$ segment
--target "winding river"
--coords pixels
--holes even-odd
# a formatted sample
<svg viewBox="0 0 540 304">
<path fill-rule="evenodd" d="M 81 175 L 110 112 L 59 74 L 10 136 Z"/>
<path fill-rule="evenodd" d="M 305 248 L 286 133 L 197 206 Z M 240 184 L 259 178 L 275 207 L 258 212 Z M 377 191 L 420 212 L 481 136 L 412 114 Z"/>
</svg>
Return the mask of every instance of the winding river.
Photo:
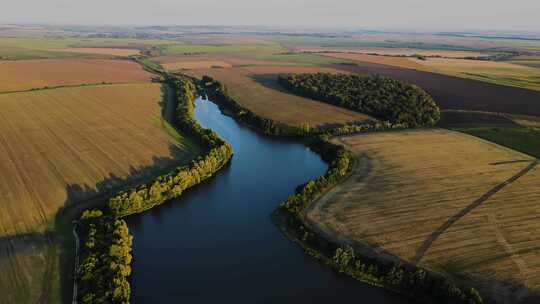
<svg viewBox="0 0 540 304">
<path fill-rule="evenodd" d="M 231 118 L 222 114 L 216 104 L 198 99 L 196 103 L 195 117 L 203 127 L 213 129 L 233 146 L 235 153 L 231 163 L 208 181 L 189 190 L 179 199 L 169 202 L 146 213 L 129 217 L 128 221 L 130 230 L 134 236 L 134 256 L 132 282 L 132 303 L 333 303 L 345 301 L 353 301 L 359 303 L 407 303 L 403 299 L 382 289 L 371 287 L 336 273 L 313 258 L 304 254 L 300 247 L 286 239 L 272 222 L 271 214 L 275 207 L 293 193 L 296 186 L 324 173 L 327 166 L 318 156 L 300 143 L 262 136 L 239 124 Z"/>
</svg>

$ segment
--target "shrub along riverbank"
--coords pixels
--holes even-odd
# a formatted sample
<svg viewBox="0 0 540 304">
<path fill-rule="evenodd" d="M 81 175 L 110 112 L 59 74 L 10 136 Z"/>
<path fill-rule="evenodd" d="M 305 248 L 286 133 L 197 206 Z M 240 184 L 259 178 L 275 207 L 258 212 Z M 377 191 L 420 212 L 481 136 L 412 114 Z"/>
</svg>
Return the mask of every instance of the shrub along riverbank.
<svg viewBox="0 0 540 304">
<path fill-rule="evenodd" d="M 141 185 L 129 190 L 120 192 L 109 200 L 108 204 L 104 210 L 88 210 L 84 212 L 77 226 L 81 234 L 82 243 L 80 255 L 80 262 L 76 270 L 77 289 L 77 300 L 82 303 L 128 303 L 131 293 L 128 278 L 131 273 L 131 240 L 126 223 L 119 218 L 129 215 L 142 212 L 171 199 L 179 197 L 185 190 L 201 182 L 210 177 L 229 162 L 233 154 L 232 147 L 211 130 L 202 128 L 194 118 L 195 87 L 189 79 L 178 77 L 174 78 L 166 77 L 167 83 L 175 89 L 178 102 L 176 112 L 178 128 L 185 134 L 189 135 L 199 143 L 205 150 L 204 156 L 200 157 L 187 166 L 177 168 L 173 172 L 156 178 L 153 183 Z"/>
<path fill-rule="evenodd" d="M 450 280 L 440 275 L 412 266 L 390 264 L 377 259 L 364 257 L 350 247 L 339 244 L 325 238 L 313 230 L 305 220 L 304 214 L 311 203 L 346 178 L 355 166 L 356 160 L 354 154 L 343 147 L 330 142 L 329 137 L 364 132 L 404 129 L 408 126 L 417 126 L 431 125 L 439 119 L 439 108 L 433 103 L 427 107 L 433 106 L 431 118 L 424 121 L 420 120 L 414 122 L 396 119 L 372 124 L 346 125 L 327 130 L 306 129 L 285 125 L 260 116 L 241 106 L 228 95 L 227 90 L 221 83 L 205 75 L 200 82 L 202 89 L 221 107 L 223 111 L 258 131 L 268 135 L 293 136 L 306 137 L 308 146 L 322 157 L 329 165 L 327 172 L 318 178 L 298 187 L 296 192 L 285 201 L 274 211 L 273 218 L 284 233 L 292 240 L 300 245 L 309 254 L 323 261 L 340 272 L 351 276 L 356 279 L 374 286 L 382 287 L 426 303 L 459 303 L 476 304 L 483 303 L 481 296 L 474 288 L 461 289 Z M 430 97 L 426 102 L 430 103 Z"/>
</svg>

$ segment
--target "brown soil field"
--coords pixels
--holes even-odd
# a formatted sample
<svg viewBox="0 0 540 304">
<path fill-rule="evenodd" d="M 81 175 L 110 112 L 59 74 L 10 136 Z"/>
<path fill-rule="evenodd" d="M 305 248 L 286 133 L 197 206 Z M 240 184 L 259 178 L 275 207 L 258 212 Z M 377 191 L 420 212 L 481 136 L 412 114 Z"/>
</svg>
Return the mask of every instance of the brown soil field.
<svg viewBox="0 0 540 304">
<path fill-rule="evenodd" d="M 104 82 L 109 83 L 137 83 L 148 82 L 153 78 L 151 74 L 143 70 L 142 67 L 134 62 L 125 60 L 100 60 L 58 59 L 44 59 L 42 60 L 0 61 L 0 92 L 22 91 L 39 88 L 50 87 L 69 86 L 85 84 L 96 84 Z"/>
<path fill-rule="evenodd" d="M 189 71 L 188 74 L 199 77 L 209 75 L 226 85 L 231 95 L 236 101 L 257 114 L 283 123 L 296 126 L 307 123 L 312 127 L 320 127 L 328 125 L 371 119 L 369 116 L 342 108 L 298 96 L 284 91 L 277 83 L 277 73 L 328 71 L 337 71 L 332 69 L 292 67 L 251 67 L 249 68 L 207 69 Z"/>
<path fill-rule="evenodd" d="M 140 54 L 140 51 L 136 49 L 111 48 L 63 48 L 61 49 L 51 49 L 50 51 L 66 52 L 77 53 L 94 54 L 107 55 L 123 57 L 131 56 Z"/>
<path fill-rule="evenodd" d="M 335 65 L 334 67 L 345 71 L 366 74 L 377 74 L 394 78 L 406 82 L 417 85 L 425 90 L 432 95 L 435 100 L 442 109 L 470 110 L 536 116 L 540 116 L 540 92 L 516 87 L 498 85 L 485 82 L 428 72 L 402 68 L 379 64 L 362 63 L 357 66 L 345 65 Z"/>
<path fill-rule="evenodd" d="M 464 280 L 480 289 L 486 298 L 492 298 L 497 303 L 518 303 L 540 288 L 540 237 L 537 232 L 540 228 L 538 203 L 540 199 L 540 169 L 537 165 L 538 160 L 526 155 L 462 133 L 435 129 L 431 130 L 376 133 L 336 138 L 335 141 L 358 153 L 359 163 L 352 176 L 315 203 L 307 213 L 307 218 L 317 229 L 331 237 L 350 244 L 369 255 L 375 255 L 385 259 L 417 265 Z"/>
<path fill-rule="evenodd" d="M 517 86 L 530 89 L 540 90 L 540 69 L 533 67 L 506 62 L 491 61 L 458 59 L 438 58 L 429 58 L 425 60 L 410 59 L 417 64 L 423 66 L 420 70 L 424 70 L 466 78 L 470 78 L 488 82 Z"/>
<path fill-rule="evenodd" d="M 453 110 L 446 110 L 441 112 L 441 118 L 437 125 L 437 126 L 446 128 L 461 127 L 488 126 L 516 126 L 519 124 L 514 121 L 515 120 L 511 115 L 486 112 L 465 111 Z"/>
<path fill-rule="evenodd" d="M 55 303 L 60 302 L 48 297 L 58 297 L 59 274 L 56 235 L 48 231 L 55 231 L 55 217 L 59 209 L 66 206 L 80 206 L 96 198 L 112 193 L 129 184 L 148 180 L 150 176 L 162 173 L 172 167 L 190 160 L 200 152 L 197 146 L 174 131 L 161 117 L 161 88 L 159 84 L 146 83 L 64 88 L 5 94 L 0 94 L 0 200 L 1 204 L 0 221 L 0 267 L 3 271 L 0 281 L 0 293 L 7 303 Z"/>
<path fill-rule="evenodd" d="M 410 56 L 414 55 L 433 56 L 438 56 L 452 58 L 477 57 L 488 56 L 488 53 L 468 51 L 439 50 L 411 49 L 413 48 L 394 48 L 372 47 L 343 47 L 339 48 L 321 47 L 308 47 L 306 48 L 298 48 L 297 51 L 308 52 L 345 52 L 365 54 L 373 54 L 397 56 Z"/>
</svg>

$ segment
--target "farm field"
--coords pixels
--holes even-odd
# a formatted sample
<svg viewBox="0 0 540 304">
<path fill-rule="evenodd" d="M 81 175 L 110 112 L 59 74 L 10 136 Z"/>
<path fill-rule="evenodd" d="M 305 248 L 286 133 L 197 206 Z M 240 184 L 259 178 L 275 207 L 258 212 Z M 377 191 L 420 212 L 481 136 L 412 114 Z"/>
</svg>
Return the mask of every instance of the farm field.
<svg viewBox="0 0 540 304">
<path fill-rule="evenodd" d="M 359 164 L 352 176 L 315 203 L 307 213 L 308 220 L 325 234 L 350 243 L 366 254 L 376 254 L 386 259 L 416 264 L 476 285 L 484 295 L 501 303 L 515 303 L 529 295 L 526 288 L 537 290 L 540 286 L 540 237 L 535 233 L 539 228 L 537 203 L 540 199 L 540 171 L 535 158 L 459 132 L 434 129 L 430 130 L 376 133 L 336 138 L 334 142 L 343 144 L 357 153 Z"/>
<path fill-rule="evenodd" d="M 524 55 L 524 56 L 513 57 L 506 62 L 508 62 L 514 64 L 526 66 L 540 69 L 540 56 L 528 56 Z"/>
<path fill-rule="evenodd" d="M 140 51 L 135 49 L 119 48 L 84 48 L 69 48 L 51 49 L 50 51 L 66 52 L 73 53 L 95 54 L 102 55 L 109 55 L 113 56 L 126 57 L 140 54 Z"/>
<path fill-rule="evenodd" d="M 319 127 L 327 125 L 371 119 L 369 116 L 356 112 L 309 99 L 285 92 L 277 83 L 277 73 L 305 73 L 318 71 L 325 72 L 335 72 L 337 70 L 311 67 L 248 67 L 246 68 L 210 69 L 193 70 L 185 72 L 193 76 L 200 77 L 206 75 L 211 76 L 226 85 L 230 95 L 238 102 L 250 110 L 261 116 L 287 124 L 297 126 L 308 123 L 310 127 Z"/>
<path fill-rule="evenodd" d="M 195 69 L 210 68 L 213 66 L 225 67 L 240 66 L 278 66 L 301 65 L 301 63 L 280 61 L 264 60 L 260 60 L 244 56 L 217 54 L 215 55 L 181 55 L 161 56 L 152 58 L 152 60 L 162 65 L 166 69 L 170 71 L 185 69 Z"/>
<path fill-rule="evenodd" d="M 416 55 L 427 56 L 436 56 L 453 58 L 476 57 L 488 56 L 490 54 L 485 52 L 466 51 L 444 50 L 440 50 L 432 49 L 434 50 L 406 48 L 393 48 L 371 47 L 340 47 L 305 47 L 307 48 L 298 47 L 294 50 L 302 52 L 337 52 L 348 53 L 373 54 L 395 56 L 412 56 Z"/>
<path fill-rule="evenodd" d="M 122 60 L 74 59 L 40 59 L 38 60 L 4 61 L 0 61 L 0 92 L 22 91 L 39 88 L 90 84 L 113 83 L 138 83 L 149 82 L 153 76 L 149 73 L 143 70 L 141 66 L 132 61 Z"/>
<path fill-rule="evenodd" d="M 199 148 L 188 139 L 177 133 L 161 116 L 162 89 L 160 84 L 142 83 L 64 88 L 5 94 L 0 94 L 0 148 L 0 199 L 2 206 L 0 217 L 0 267 L 3 271 L 0 281 L 0 293 L 4 302 L 12 303 L 40 302 L 47 303 L 57 303 L 60 296 L 60 251 L 57 212 L 64 207 L 79 206 L 98 197 L 116 192 L 126 185 L 148 180 L 152 176 L 163 173 L 173 166 L 187 162 L 200 153 Z"/>
<path fill-rule="evenodd" d="M 364 62 L 387 65 L 436 73 L 483 81 L 501 85 L 512 86 L 535 90 L 540 90 L 540 69 L 534 67 L 505 62 L 441 58 L 427 58 L 424 60 L 414 58 L 383 56 L 354 53 L 324 53 L 323 55 L 334 58 L 339 58 Z"/>
<path fill-rule="evenodd" d="M 412 59 L 412 61 L 426 68 L 425 69 L 438 73 L 479 80 L 497 84 L 513 86 L 536 90 L 540 90 L 540 69 L 527 66 L 504 62 L 488 61 L 439 58 L 428 58 L 425 60 Z"/>
<path fill-rule="evenodd" d="M 271 42 L 265 42 L 267 43 L 247 44 L 222 44 L 218 45 L 212 44 L 180 44 L 167 46 L 163 47 L 163 55 L 188 54 L 229 54 L 248 53 L 253 55 L 258 54 L 269 54 L 279 52 L 285 52 L 286 50 L 277 43 Z"/>
<path fill-rule="evenodd" d="M 334 65 L 333 67 L 340 70 L 349 72 L 365 74 L 377 74 L 389 77 L 419 86 L 428 92 L 442 109 L 481 111 L 514 114 L 519 115 L 540 116 L 540 92 L 535 90 L 530 90 L 509 86 L 504 86 L 471 79 L 468 79 L 435 73 L 371 63 L 360 63 L 356 66 L 346 65 Z"/>
<path fill-rule="evenodd" d="M 324 53 L 323 55 L 328 57 L 335 58 L 364 62 L 393 66 L 412 69 L 416 69 L 421 70 L 423 66 L 415 62 L 412 58 L 400 57 L 382 56 L 365 54 L 355 53 Z"/>
<path fill-rule="evenodd" d="M 519 126 L 518 125 L 511 127 L 507 126 L 503 127 L 488 127 L 482 126 L 456 129 L 456 130 L 482 138 L 514 149 L 533 156 L 540 159 L 540 129 L 529 127 Z"/>
</svg>

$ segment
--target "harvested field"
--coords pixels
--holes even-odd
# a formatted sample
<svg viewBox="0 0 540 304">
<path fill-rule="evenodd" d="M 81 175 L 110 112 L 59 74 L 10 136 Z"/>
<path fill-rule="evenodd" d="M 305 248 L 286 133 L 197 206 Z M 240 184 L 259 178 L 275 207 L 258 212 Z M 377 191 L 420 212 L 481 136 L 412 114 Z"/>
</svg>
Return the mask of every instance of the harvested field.
<svg viewBox="0 0 540 304">
<path fill-rule="evenodd" d="M 337 70 L 311 67 L 251 67 L 249 68 L 211 69 L 206 69 L 189 71 L 188 74 L 199 77 L 209 75 L 226 85 L 232 97 L 243 106 L 260 115 L 277 121 L 296 126 L 307 123 L 312 127 L 319 127 L 333 124 L 350 122 L 369 119 L 369 116 L 342 108 L 298 96 L 287 92 L 280 88 L 276 81 L 278 73 L 307 72 L 321 71 L 332 72 Z"/>
<path fill-rule="evenodd" d="M 200 152 L 197 146 L 174 131 L 161 117 L 161 85 L 146 83 L 53 89 L 0 95 L 0 200 L 2 207 L 0 214 L 0 267 L 3 271 L 0 281 L 1 302 L 5 300 L 12 303 L 59 303 L 60 280 L 57 226 L 57 211 L 64 206 L 80 206 L 117 191 L 128 184 L 142 182 L 175 166 L 193 159 Z"/>
<path fill-rule="evenodd" d="M 122 183 L 122 179 L 132 175 L 143 176 L 142 168 L 154 165 L 162 169 L 185 156 L 192 156 L 192 146 L 178 143 L 163 130 L 160 120 L 160 84 L 131 84 L 123 85 L 67 88 L 0 95 L 1 117 L 0 123 L 2 168 L 0 172 L 3 179 L 1 196 L 5 211 L 0 216 L 0 224 L 2 235 L 13 235 L 32 230 L 45 224 L 60 206 L 84 199 L 95 194 L 97 183 L 105 181 L 101 186 L 106 190 Z"/>
<path fill-rule="evenodd" d="M 138 83 L 149 82 L 153 75 L 143 70 L 142 67 L 134 62 L 125 60 L 111 60 L 45 59 L 42 60 L 0 61 L 0 92 L 24 91 L 25 90 L 48 87 L 69 86 L 85 84 L 114 83 Z"/>
<path fill-rule="evenodd" d="M 359 164 L 352 176 L 315 203 L 307 214 L 308 219 L 325 234 L 350 243 L 367 254 L 375 254 L 386 259 L 417 264 L 435 271 L 449 274 L 460 280 L 469 280 L 486 295 L 500 303 L 515 303 L 528 294 L 528 289 L 539 289 L 540 283 L 540 238 L 538 234 L 540 213 L 537 206 L 540 201 L 540 169 L 535 158 L 461 133 L 442 130 L 412 131 L 376 133 L 336 138 L 335 142 L 343 144 L 358 154 Z"/>
<path fill-rule="evenodd" d="M 140 51 L 135 49 L 112 48 L 64 48 L 60 49 L 51 49 L 50 51 L 77 53 L 94 54 L 107 55 L 123 57 L 131 56 L 140 54 Z"/>
<path fill-rule="evenodd" d="M 452 58 L 479 57 L 491 55 L 490 54 L 482 52 L 465 51 L 443 50 L 428 50 L 424 49 L 402 48 L 365 47 L 345 47 L 339 48 L 331 47 L 310 47 L 306 48 L 301 48 L 297 51 L 306 52 L 338 52 L 349 53 L 374 54 L 396 56 L 411 56 L 415 55 L 428 56 L 436 56 Z"/>
<path fill-rule="evenodd" d="M 366 74 L 377 74 L 386 76 L 417 85 L 426 90 L 434 99 L 442 109 L 468 110 L 505 113 L 535 116 L 540 116 L 540 92 L 515 87 L 498 85 L 475 80 L 443 75 L 435 73 L 414 70 L 378 64 L 362 63 L 357 66 L 343 65 L 334 65 L 335 69 L 340 69 L 345 71 Z"/>
</svg>

